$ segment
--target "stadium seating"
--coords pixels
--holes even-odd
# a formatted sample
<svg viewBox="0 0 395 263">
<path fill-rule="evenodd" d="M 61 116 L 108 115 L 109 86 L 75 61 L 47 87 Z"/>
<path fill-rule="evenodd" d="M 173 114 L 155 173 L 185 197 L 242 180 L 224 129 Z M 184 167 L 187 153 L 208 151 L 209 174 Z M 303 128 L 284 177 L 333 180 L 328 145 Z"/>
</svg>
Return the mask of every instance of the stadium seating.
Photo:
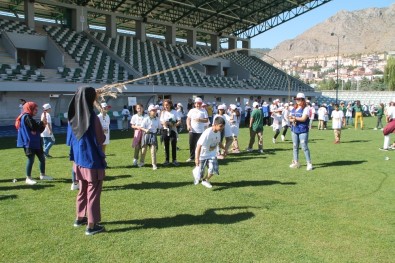
<svg viewBox="0 0 395 263">
<path fill-rule="evenodd" d="M 0 31 L 14 32 L 24 34 L 36 34 L 35 30 L 33 30 L 26 26 L 27 25 L 18 21 L 13 20 L 9 20 L 0 18 Z"/>
</svg>

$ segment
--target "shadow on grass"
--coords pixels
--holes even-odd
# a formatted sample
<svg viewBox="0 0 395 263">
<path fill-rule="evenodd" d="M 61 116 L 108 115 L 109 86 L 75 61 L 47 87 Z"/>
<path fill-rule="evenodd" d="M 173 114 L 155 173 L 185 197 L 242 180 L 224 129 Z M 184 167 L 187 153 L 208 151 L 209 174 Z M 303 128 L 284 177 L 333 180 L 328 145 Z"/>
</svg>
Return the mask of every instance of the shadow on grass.
<svg viewBox="0 0 395 263">
<path fill-rule="evenodd" d="M 367 162 L 366 160 L 354 161 L 344 160 L 340 160 L 342 161 L 336 161 L 332 162 L 322 163 L 314 164 L 315 167 L 324 167 L 341 166 L 357 165 Z"/>
<path fill-rule="evenodd" d="M 254 207 L 228 207 L 226 208 L 219 208 L 209 209 L 205 211 L 202 215 L 180 214 L 175 216 L 169 217 L 155 218 L 151 218 L 128 220 L 124 220 L 108 222 L 103 222 L 103 224 L 108 225 L 131 225 L 126 227 L 109 230 L 106 232 L 124 232 L 132 230 L 144 229 L 151 228 L 157 228 L 159 229 L 173 227 L 179 227 L 192 225 L 215 224 L 232 224 L 247 220 L 252 218 L 256 215 L 253 213 L 248 211 L 242 212 L 238 212 L 232 211 L 232 213 L 226 211 L 245 209 L 252 208 Z"/>
<path fill-rule="evenodd" d="M 367 142 L 371 142 L 371 140 L 351 140 L 349 141 L 341 141 L 341 143 L 356 143 Z"/>
<path fill-rule="evenodd" d="M 226 183 L 214 183 L 215 189 L 212 190 L 214 191 L 218 191 L 225 190 L 231 188 L 249 187 L 254 186 L 268 186 L 277 184 L 284 185 L 296 185 L 296 183 L 294 182 L 283 182 L 271 180 L 265 180 L 261 181 L 238 181 Z"/>
<path fill-rule="evenodd" d="M 133 177 L 130 175 L 120 175 L 114 176 L 110 175 L 106 175 L 104 179 L 104 182 L 109 181 L 117 180 L 118 179 L 129 178 Z"/>
<path fill-rule="evenodd" d="M 110 186 L 106 187 L 106 186 L 103 187 L 103 191 L 125 190 L 140 190 L 161 189 L 169 189 L 178 187 L 182 187 L 193 184 L 190 182 L 142 182 L 140 183 L 133 184 L 129 184 L 118 186 Z"/>
<path fill-rule="evenodd" d="M 17 195 L 0 195 L 0 201 L 5 200 L 12 199 L 16 199 L 17 197 Z"/>
<path fill-rule="evenodd" d="M 18 190 L 27 190 L 25 189 L 34 190 L 40 190 L 51 187 L 53 187 L 55 186 L 50 184 L 46 185 L 37 184 L 35 185 L 31 185 L 23 184 L 25 185 L 21 185 L 5 186 L 0 186 L 0 191 Z"/>
</svg>

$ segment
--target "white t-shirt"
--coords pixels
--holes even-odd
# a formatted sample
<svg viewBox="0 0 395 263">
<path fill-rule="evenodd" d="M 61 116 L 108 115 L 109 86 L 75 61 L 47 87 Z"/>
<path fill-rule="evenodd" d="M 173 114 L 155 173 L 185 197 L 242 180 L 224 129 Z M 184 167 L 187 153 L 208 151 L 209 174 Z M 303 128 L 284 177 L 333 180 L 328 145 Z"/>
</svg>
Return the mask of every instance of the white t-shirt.
<svg viewBox="0 0 395 263">
<path fill-rule="evenodd" d="M 278 128 L 278 130 L 282 128 L 282 114 L 281 114 L 277 112 L 275 114 L 274 112 L 271 116 L 273 119 L 272 128 L 273 126 L 273 131 L 276 131 Z"/>
<path fill-rule="evenodd" d="M 177 126 L 176 128 L 175 123 L 182 119 L 180 117 L 176 110 L 171 110 L 170 112 L 168 111 L 162 111 L 160 117 L 160 121 L 161 123 L 165 122 L 169 122 L 167 121 L 172 120 L 173 124 L 173 128 L 172 126 L 171 130 L 176 131 L 177 131 Z"/>
<path fill-rule="evenodd" d="M 321 106 L 318 110 L 318 120 L 322 120 L 325 121 L 326 119 L 327 112 L 326 108 L 322 107 Z"/>
<path fill-rule="evenodd" d="M 41 133 L 41 137 L 51 137 L 52 135 L 49 130 L 48 126 L 51 126 L 52 129 L 52 124 L 51 117 L 49 113 L 46 113 L 47 122 L 47 126 L 46 126 L 44 131 Z M 43 120 L 44 116 L 44 111 L 41 116 L 41 121 Z"/>
<path fill-rule="evenodd" d="M 215 120 L 215 119 L 219 117 L 222 117 L 223 118 L 225 122 L 224 131 L 224 136 L 226 137 L 230 137 L 232 136 L 232 132 L 230 123 L 230 119 L 229 115 L 226 114 L 222 115 L 216 114 L 218 115 L 215 115 L 213 119 L 213 124 Z"/>
<path fill-rule="evenodd" d="M 141 126 L 143 119 L 148 115 L 141 114 L 143 115 L 135 114 L 134 114 L 131 119 L 130 124 L 134 126 Z"/>
<path fill-rule="evenodd" d="M 391 119 L 394 119 L 395 117 L 395 106 L 392 106 L 388 107 L 386 115 L 387 116 Z"/>
<path fill-rule="evenodd" d="M 128 120 L 130 116 L 130 111 L 127 109 L 123 109 L 121 113 L 123 117 L 127 117 Z"/>
<path fill-rule="evenodd" d="M 193 108 L 188 113 L 188 118 L 190 118 L 191 122 L 191 126 L 193 134 L 194 133 L 203 133 L 207 124 L 202 122 L 197 122 L 196 119 L 201 119 L 208 118 L 207 111 L 203 109 Z"/>
<path fill-rule="evenodd" d="M 344 116 L 344 115 L 343 111 L 339 110 L 337 111 L 333 110 L 331 114 L 332 120 L 332 129 L 341 129 L 342 127 L 342 120 Z"/>
<path fill-rule="evenodd" d="M 230 116 L 230 125 L 232 136 L 238 136 L 239 134 L 239 126 L 241 118 L 241 117 L 236 115 L 236 112 L 232 112 Z"/>
<path fill-rule="evenodd" d="M 105 145 L 109 144 L 110 138 L 110 118 L 108 114 L 107 113 L 104 117 L 102 113 L 99 113 L 98 116 L 103 129 L 104 134 L 106 138 L 103 144 L 104 145 Z"/>
<path fill-rule="evenodd" d="M 208 159 L 215 158 L 217 153 L 217 146 L 218 146 L 220 142 L 221 134 L 220 132 L 214 132 L 212 128 L 207 128 L 202 134 L 199 139 L 197 143 L 197 145 L 201 145 L 201 150 L 199 158 L 199 160 L 204 160 Z"/>
<path fill-rule="evenodd" d="M 148 132 L 156 133 L 157 131 L 161 126 L 159 119 L 160 118 L 155 118 L 151 119 L 151 117 L 147 116 L 143 119 L 141 126 L 142 128 L 147 129 L 150 131 Z"/>
</svg>

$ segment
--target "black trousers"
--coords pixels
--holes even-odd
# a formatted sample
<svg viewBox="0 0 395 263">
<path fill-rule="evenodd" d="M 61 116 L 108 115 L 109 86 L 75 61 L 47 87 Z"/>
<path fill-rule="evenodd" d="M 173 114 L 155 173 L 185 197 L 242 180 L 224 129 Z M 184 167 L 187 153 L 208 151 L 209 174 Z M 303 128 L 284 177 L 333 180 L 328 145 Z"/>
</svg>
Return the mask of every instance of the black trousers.
<svg viewBox="0 0 395 263">
<path fill-rule="evenodd" d="M 177 135 L 175 131 L 171 131 L 170 134 L 170 136 L 165 135 L 164 134 L 163 139 L 165 150 L 165 158 L 168 163 L 169 161 L 170 149 L 170 145 L 171 143 L 172 156 L 172 160 L 173 162 L 177 160 Z"/>
<path fill-rule="evenodd" d="M 196 133 L 190 132 L 189 135 L 189 141 L 190 155 L 190 159 L 194 160 L 195 158 L 195 152 L 197 144 L 198 141 L 202 133 Z"/>
</svg>

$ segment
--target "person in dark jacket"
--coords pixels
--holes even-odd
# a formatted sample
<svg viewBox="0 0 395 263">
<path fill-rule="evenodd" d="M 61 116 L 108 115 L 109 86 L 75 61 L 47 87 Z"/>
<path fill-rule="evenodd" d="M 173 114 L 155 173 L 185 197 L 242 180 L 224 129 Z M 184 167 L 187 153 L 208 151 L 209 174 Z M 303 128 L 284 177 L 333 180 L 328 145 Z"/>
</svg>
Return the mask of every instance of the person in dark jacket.
<svg viewBox="0 0 395 263">
<path fill-rule="evenodd" d="M 47 124 L 46 118 L 43 118 L 42 121 L 37 121 L 32 118 L 37 115 L 38 109 L 38 105 L 33 102 L 26 102 L 23 106 L 22 113 L 16 118 L 15 126 L 18 131 L 17 140 L 17 147 L 23 148 L 27 158 L 26 171 L 26 184 L 33 185 L 37 183 L 31 176 L 32 169 L 34 162 L 35 156 L 37 156 L 39 160 L 40 164 L 39 166 L 40 170 L 40 180 L 52 180 L 53 178 L 49 176 L 45 175 L 45 160 L 42 142 L 40 135 L 44 130 Z"/>
<path fill-rule="evenodd" d="M 79 182 L 79 192 L 76 199 L 76 211 L 77 217 L 73 226 L 78 227 L 87 224 L 85 235 L 92 235 L 104 231 L 104 227 L 98 224 L 101 220 L 101 213 L 100 202 L 103 180 L 105 176 L 105 169 L 106 165 L 105 156 L 102 150 L 102 145 L 105 140 L 105 136 L 99 119 L 93 110 L 96 97 L 96 92 L 94 88 L 90 87 L 80 87 L 70 102 L 68 110 L 69 125 L 71 126 L 70 151 L 70 160 L 74 162 L 73 167 L 76 178 Z"/>
</svg>

